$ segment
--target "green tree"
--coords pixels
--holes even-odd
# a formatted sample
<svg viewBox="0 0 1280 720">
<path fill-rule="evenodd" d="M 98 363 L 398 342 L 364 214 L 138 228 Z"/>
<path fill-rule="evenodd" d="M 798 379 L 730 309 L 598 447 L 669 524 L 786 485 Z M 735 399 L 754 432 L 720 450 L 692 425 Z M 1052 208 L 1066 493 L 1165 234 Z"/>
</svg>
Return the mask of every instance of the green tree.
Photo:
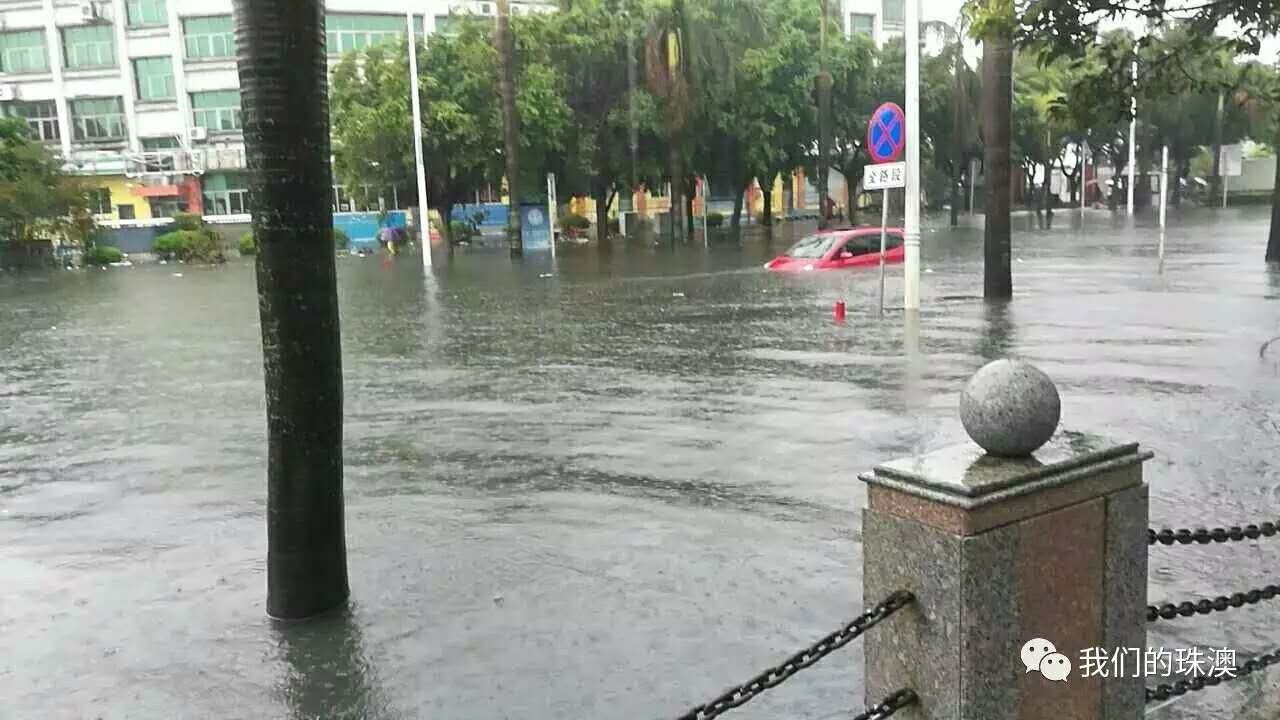
<svg viewBox="0 0 1280 720">
<path fill-rule="evenodd" d="M 649 89 L 658 99 L 663 112 L 667 159 L 667 175 L 671 185 L 672 242 L 681 241 L 686 237 L 686 185 L 689 175 L 684 156 L 692 154 L 689 135 L 694 125 L 706 117 L 708 91 L 733 81 L 734 62 L 740 55 L 739 39 L 749 37 L 763 37 L 764 29 L 759 6 L 750 0 L 708 0 L 702 3 L 683 0 L 654 0 L 649 17 L 649 27 L 645 45 L 645 64 Z"/>
<path fill-rule="evenodd" d="M 87 210 L 84 189 L 77 179 L 62 172 L 60 160 L 41 143 L 31 138 L 25 121 L 19 118 L 0 118 L 0 239 L 19 242 L 54 237 L 69 239 L 86 246 L 92 242 L 92 219 Z"/>
<path fill-rule="evenodd" d="M 1021 38 L 1048 43 L 1051 51 L 1064 56 L 1083 57 L 1099 36 L 1100 25 L 1124 13 L 1137 15 L 1160 27 L 1183 23 L 1187 31 L 1179 40 L 1185 44 L 1162 53 L 1156 62 L 1145 66 L 1139 86 L 1158 87 L 1171 80 L 1171 86 L 1185 80 L 1202 87 L 1213 87 L 1221 78 L 1192 75 L 1182 61 L 1205 51 L 1219 51 L 1230 56 L 1258 54 L 1263 39 L 1280 31 L 1280 16 L 1271 0 L 1235 0 L 1231 2 L 1173 3 L 1166 0 L 1057 0 L 1029 4 L 1021 16 Z M 1095 77 L 1091 94 L 1095 99 L 1126 94 L 1128 63 L 1132 58 L 1119 53 L 1105 55 L 1107 71 Z M 1272 205 L 1272 219 L 1265 258 L 1269 262 L 1280 262 L 1280 166 L 1278 162 Z M 1231 38 L 1217 37 L 1214 32 L 1226 20 L 1235 26 Z M 1160 39 L 1153 36 L 1138 40 L 1138 53 Z M 1271 100 L 1272 112 L 1280 112 L 1280 104 Z"/>
<path fill-rule="evenodd" d="M 504 153 L 495 73 L 496 54 L 485 21 L 459 17 L 457 35 L 434 35 L 424 47 L 419 46 L 419 87 L 422 117 L 423 161 L 427 178 L 428 202 L 441 214 L 443 234 L 453 240 L 449 221 L 453 207 L 502 177 Z M 331 102 L 336 176 L 346 186 L 403 186 L 413 181 L 414 163 L 408 73 L 407 39 L 346 54 L 333 70 Z M 542 61 L 521 64 L 515 103 L 521 116 L 520 151 L 525 177 L 539 177 L 562 149 L 570 118 L 556 70 Z M 516 45 L 530 47 L 529 53 L 540 59 L 539 50 L 529 39 L 538 36 L 525 25 L 515 23 Z"/>
</svg>

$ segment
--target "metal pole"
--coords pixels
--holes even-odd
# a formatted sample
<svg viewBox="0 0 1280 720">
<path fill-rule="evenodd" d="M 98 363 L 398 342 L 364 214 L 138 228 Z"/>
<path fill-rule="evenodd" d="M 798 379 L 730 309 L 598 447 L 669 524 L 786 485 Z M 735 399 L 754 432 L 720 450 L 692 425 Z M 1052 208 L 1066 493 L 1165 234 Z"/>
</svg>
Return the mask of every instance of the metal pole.
<svg viewBox="0 0 1280 720">
<path fill-rule="evenodd" d="M 1137 102 L 1136 94 L 1137 86 L 1138 65 L 1136 59 L 1132 64 L 1133 93 L 1131 97 L 1131 119 L 1129 135 L 1128 189 L 1127 196 L 1127 209 L 1130 216 L 1134 216 L 1135 208 L 1135 183 L 1136 161 L 1136 124 Z"/>
<path fill-rule="evenodd" d="M 887 187 L 883 192 L 882 201 L 882 219 L 880 243 L 879 274 L 879 303 L 880 313 L 883 314 L 885 306 L 885 295 L 886 273 L 885 253 L 887 248 L 888 193 Z"/>
<path fill-rule="evenodd" d="M 1165 254 L 1165 239 L 1167 204 L 1168 164 L 1168 149 L 1166 145 L 1162 149 L 1162 172 L 1160 186 L 1160 196 L 1159 211 L 1160 231 L 1158 255 L 1162 268 Z"/>
<path fill-rule="evenodd" d="M 907 174 L 906 181 L 905 234 L 904 240 L 905 256 L 904 308 L 908 311 L 918 310 L 920 306 L 919 293 L 920 271 L 920 186 L 921 177 L 919 80 L 920 76 L 920 51 L 919 44 L 920 0 L 906 0 L 906 80 L 905 97 Z"/>
<path fill-rule="evenodd" d="M 408 29 L 408 41 L 411 101 L 417 189 L 419 212 L 419 221 L 422 240 L 423 268 L 432 267 L 431 234 L 424 163 L 423 159 L 421 111 L 419 92 L 419 85 L 413 12 L 406 13 Z M 442 222 L 448 221 L 442 218 Z"/>
<path fill-rule="evenodd" d="M 548 212 L 547 216 L 549 225 L 551 258 L 556 258 L 556 238 L 555 234 L 557 221 L 557 206 L 558 200 L 554 173 L 549 172 L 546 176 Z M 618 213 L 622 217 L 622 213 Z"/>
<path fill-rule="evenodd" d="M 1081 155 L 1080 159 L 1081 165 L 1081 171 L 1079 191 L 1080 193 L 1080 207 L 1082 214 L 1082 218 L 1086 208 L 1088 157 L 1088 150 L 1087 143 L 1082 142 L 1081 147 Z"/>
<path fill-rule="evenodd" d="M 969 186 L 969 215 L 974 215 L 976 211 L 976 176 L 978 164 L 977 158 L 971 158 L 970 163 Z"/>
<path fill-rule="evenodd" d="M 709 238 L 707 220 L 707 204 L 709 195 L 707 181 L 704 175 L 700 180 L 700 187 L 702 211 L 702 221 L 704 237 L 704 247 L 709 247 Z"/>
</svg>

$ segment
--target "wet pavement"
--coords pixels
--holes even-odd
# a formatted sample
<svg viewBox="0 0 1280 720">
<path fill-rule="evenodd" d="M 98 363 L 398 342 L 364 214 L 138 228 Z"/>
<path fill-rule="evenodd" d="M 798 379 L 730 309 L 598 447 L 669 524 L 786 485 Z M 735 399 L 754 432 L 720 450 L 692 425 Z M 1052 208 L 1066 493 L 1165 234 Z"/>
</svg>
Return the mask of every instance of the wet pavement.
<svg viewBox="0 0 1280 720">
<path fill-rule="evenodd" d="M 276 624 L 265 618 L 264 406 L 253 270 L 247 261 L 213 270 L 172 265 L 0 276 L 0 534 L 0 717 L 25 718 L 649 718 L 672 717 L 781 659 L 860 611 L 860 472 L 883 460 L 963 440 L 955 407 L 963 381 L 988 359 L 1011 355 L 1032 360 L 1054 377 L 1063 395 L 1063 427 L 1139 441 L 1157 456 L 1147 467 L 1154 525 L 1228 524 L 1275 516 L 1280 503 L 1280 348 L 1263 357 L 1258 348 L 1280 331 L 1280 276 L 1262 263 L 1268 215 L 1261 211 L 1174 213 L 1164 274 L 1158 272 L 1155 231 L 1100 212 L 1059 214 L 1054 230 L 1022 230 L 1015 239 L 1015 302 L 1003 307 L 981 303 L 981 230 L 926 232 L 924 309 L 913 333 L 899 312 L 877 315 L 875 271 L 776 277 L 760 268 L 796 231 L 703 249 L 620 248 L 606 258 L 587 248 L 514 264 L 501 252 L 443 255 L 425 281 L 417 257 L 339 259 L 346 394 L 347 526 L 353 596 L 350 612 L 307 624 Z M 1151 602 L 1224 594 L 1267 584 L 1280 552 L 1274 542 L 1152 550 Z M 727 717 L 747 719 L 846 717 L 861 706 L 862 651 L 855 645 Z M 1280 647 L 1273 606 L 1152 625 L 1152 647 L 1230 646 L 1244 655 Z M 1280 671 L 1173 703 L 1150 717 L 1273 718 L 1280 706 Z M 830 320 L 837 299 L 848 302 L 847 324 Z M 889 296 L 901 298 L 900 269 L 891 267 Z"/>
</svg>

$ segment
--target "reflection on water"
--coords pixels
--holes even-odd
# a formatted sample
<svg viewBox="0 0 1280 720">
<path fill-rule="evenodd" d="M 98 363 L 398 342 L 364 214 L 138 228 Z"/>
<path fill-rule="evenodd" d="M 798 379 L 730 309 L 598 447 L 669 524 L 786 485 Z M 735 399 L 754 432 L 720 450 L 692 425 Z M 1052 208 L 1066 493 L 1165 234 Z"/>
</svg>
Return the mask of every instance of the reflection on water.
<svg viewBox="0 0 1280 720">
<path fill-rule="evenodd" d="M 377 685 L 377 677 L 367 658 L 362 633 L 351 612 L 345 608 L 306 621 L 298 622 L 272 621 L 272 631 L 286 667 L 279 685 L 279 691 L 294 720 L 312 720 L 319 718 L 342 720 L 389 720 L 397 715 L 391 714 L 385 697 Z"/>
<path fill-rule="evenodd" d="M 617 243 L 610 254 L 570 247 L 557 256 L 512 260 L 504 250 L 443 252 L 427 274 L 415 256 L 338 259 L 344 349 L 347 521 L 353 612 L 282 627 L 263 620 L 265 463 L 261 344 L 251 263 L 216 269 L 165 266 L 0 277 L 0 578 L 1 681 L 12 717 L 434 717 L 454 719 L 669 716 L 713 695 L 851 616 L 860 596 L 860 473 L 878 463 L 962 440 L 956 396 L 974 369 L 1007 354 L 1033 361 L 1055 379 L 1063 398 L 1063 429 L 1137 440 L 1157 455 L 1147 466 L 1154 525 L 1235 524 L 1280 508 L 1280 377 L 1274 357 L 1258 357 L 1261 344 L 1277 334 L 1280 273 L 1261 266 L 1268 216 L 1258 211 L 1180 218 L 1169 230 L 1164 277 L 1157 276 L 1157 234 L 1149 222 L 1095 212 L 1016 235 L 1013 302 L 982 303 L 981 225 L 924 232 L 922 310 L 879 314 L 877 271 L 774 276 L 760 266 L 811 228 L 787 225 L 684 248 Z M 1156 548 L 1151 555 L 1151 600 L 1161 602 L 1256 586 L 1280 548 L 1260 542 L 1245 548 Z M 804 690 L 774 692 L 735 712 L 735 720 L 817 717 L 860 706 L 861 654 L 836 655 L 806 673 Z M 1280 646 L 1280 633 L 1265 609 L 1234 611 L 1226 623 L 1160 623 L 1150 629 L 1153 647 L 1230 646 L 1246 653 Z M 1158 720 L 1235 716 L 1246 706 L 1275 707 L 1268 685 L 1242 683 L 1160 711 Z M 901 269 L 888 273 L 888 305 L 901 307 Z M 831 322 L 834 302 L 848 304 L 846 323 Z"/>
</svg>

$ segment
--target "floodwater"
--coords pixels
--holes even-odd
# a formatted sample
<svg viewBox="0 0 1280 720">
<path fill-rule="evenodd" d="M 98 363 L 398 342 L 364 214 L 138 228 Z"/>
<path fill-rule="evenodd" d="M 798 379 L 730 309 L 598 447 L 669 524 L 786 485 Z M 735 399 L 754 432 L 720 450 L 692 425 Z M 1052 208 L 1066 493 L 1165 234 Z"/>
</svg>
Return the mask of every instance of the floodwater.
<svg viewBox="0 0 1280 720">
<path fill-rule="evenodd" d="M 621 248 L 603 259 L 590 248 L 514 263 L 500 252 L 442 255 L 425 279 L 417 257 L 338 259 L 346 385 L 346 489 L 352 596 L 350 612 L 303 624 L 277 624 L 265 618 L 265 423 L 253 265 L 239 261 L 217 270 L 172 265 L 0 276 L 0 656 L 0 718 L 437 718 L 445 720 L 672 717 L 774 663 L 860 612 L 860 472 L 886 460 L 963 440 L 955 405 L 965 378 L 989 359 L 1014 355 L 1038 363 L 1061 387 L 1064 427 L 1138 441 L 1157 455 L 1147 466 L 1154 525 L 1229 524 L 1276 516 L 1280 503 L 1280 353 L 1260 356 L 1260 345 L 1280 332 L 1280 274 L 1262 264 L 1266 212 L 1173 214 L 1164 273 L 1158 273 L 1155 230 L 1101 213 L 1060 213 L 1054 230 L 1021 230 L 1014 241 L 1016 300 L 1004 307 L 981 303 L 981 230 L 929 230 L 925 236 L 924 308 L 914 333 L 900 312 L 876 313 L 876 271 L 777 278 L 759 268 L 795 232 L 707 249 Z M 1151 602 L 1226 594 L 1273 582 L 1280 541 L 1151 550 Z M 842 718 L 861 708 L 862 652 L 855 644 L 728 717 L 746 719 Z M 1244 655 L 1280 647 L 1274 607 L 1264 605 L 1151 626 L 1152 647 L 1230 646 Z M 1275 717 L 1280 671 L 1267 676 L 1212 689 L 1153 713 L 1152 718 Z M 850 306 L 846 325 L 830 319 L 838 298 Z M 900 299 L 900 269 L 891 267 L 889 296 Z"/>
</svg>

